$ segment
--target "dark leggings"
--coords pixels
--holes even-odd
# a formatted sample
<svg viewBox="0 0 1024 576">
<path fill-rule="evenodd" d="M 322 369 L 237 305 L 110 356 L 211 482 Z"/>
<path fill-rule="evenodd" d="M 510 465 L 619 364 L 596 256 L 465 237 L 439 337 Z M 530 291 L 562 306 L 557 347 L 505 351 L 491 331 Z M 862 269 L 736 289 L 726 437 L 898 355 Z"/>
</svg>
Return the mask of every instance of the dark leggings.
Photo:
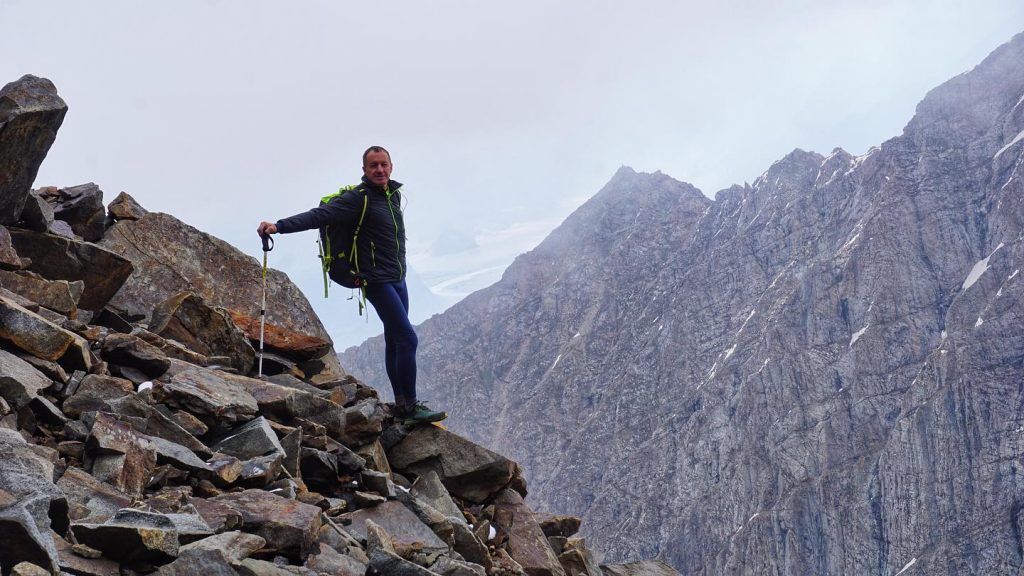
<svg viewBox="0 0 1024 576">
<path fill-rule="evenodd" d="M 408 318 L 409 302 L 406 282 L 403 280 L 395 283 L 375 284 L 366 286 L 366 297 L 375 309 L 383 324 L 385 343 L 385 366 L 397 404 L 408 406 L 416 401 L 416 351 L 419 340 Z"/>
</svg>

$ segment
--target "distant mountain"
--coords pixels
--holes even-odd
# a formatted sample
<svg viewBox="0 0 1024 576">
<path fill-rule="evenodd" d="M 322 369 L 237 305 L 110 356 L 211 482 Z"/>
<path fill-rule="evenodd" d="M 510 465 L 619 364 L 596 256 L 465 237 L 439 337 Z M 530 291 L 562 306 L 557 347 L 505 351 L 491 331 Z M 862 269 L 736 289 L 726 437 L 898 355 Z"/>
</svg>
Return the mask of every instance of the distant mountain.
<svg viewBox="0 0 1024 576">
<path fill-rule="evenodd" d="M 451 427 L 523 462 L 536 505 L 582 515 L 596 546 L 622 556 L 659 556 L 687 574 L 1018 574 L 1024 561 L 1024 275 L 1024 35 L 1018 35 L 975 68 L 929 92 L 902 134 L 858 157 L 837 148 L 827 156 L 795 149 L 749 185 L 722 190 L 711 202 L 692 187 L 663 175 L 623 170 L 534 250 L 518 258 L 499 281 L 419 326 L 421 395 L 452 412 Z M 380 338 L 342 354 L 343 365 L 351 372 L 383 385 Z"/>
</svg>

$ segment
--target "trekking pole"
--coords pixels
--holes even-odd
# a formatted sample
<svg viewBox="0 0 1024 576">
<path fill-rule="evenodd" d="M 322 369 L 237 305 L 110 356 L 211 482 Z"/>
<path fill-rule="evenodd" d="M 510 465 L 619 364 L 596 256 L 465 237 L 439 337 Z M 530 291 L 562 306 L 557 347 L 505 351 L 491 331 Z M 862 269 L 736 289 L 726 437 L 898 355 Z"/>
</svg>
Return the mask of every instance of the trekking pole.
<svg viewBox="0 0 1024 576">
<path fill-rule="evenodd" d="M 268 266 L 268 252 L 272 250 L 274 242 L 269 233 L 261 235 L 263 254 L 262 279 L 262 296 L 260 314 L 260 337 L 259 348 L 258 377 L 262 377 L 262 370 L 264 346 L 264 336 L 266 312 L 266 289 Z"/>
</svg>

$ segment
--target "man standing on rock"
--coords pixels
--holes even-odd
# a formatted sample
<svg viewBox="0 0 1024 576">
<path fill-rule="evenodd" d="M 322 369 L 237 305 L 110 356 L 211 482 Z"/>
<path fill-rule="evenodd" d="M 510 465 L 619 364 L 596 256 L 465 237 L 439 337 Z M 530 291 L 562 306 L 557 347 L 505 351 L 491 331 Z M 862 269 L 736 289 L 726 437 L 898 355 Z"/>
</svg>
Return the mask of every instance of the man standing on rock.
<svg viewBox="0 0 1024 576">
<path fill-rule="evenodd" d="M 406 239 L 403 214 L 401 208 L 401 183 L 390 179 L 393 167 L 389 152 L 381 146 L 372 146 L 363 153 L 363 176 L 360 184 L 342 189 L 339 193 L 325 199 L 318 207 L 276 222 L 261 222 L 257 230 L 261 237 L 277 233 L 292 233 L 336 224 L 356 231 L 353 267 L 357 271 L 360 288 L 373 306 L 384 325 L 386 371 L 394 393 L 396 418 L 409 423 L 434 422 L 445 419 L 448 414 L 428 409 L 416 396 L 416 353 L 418 339 L 408 316 L 409 303 L 406 282 Z"/>
</svg>

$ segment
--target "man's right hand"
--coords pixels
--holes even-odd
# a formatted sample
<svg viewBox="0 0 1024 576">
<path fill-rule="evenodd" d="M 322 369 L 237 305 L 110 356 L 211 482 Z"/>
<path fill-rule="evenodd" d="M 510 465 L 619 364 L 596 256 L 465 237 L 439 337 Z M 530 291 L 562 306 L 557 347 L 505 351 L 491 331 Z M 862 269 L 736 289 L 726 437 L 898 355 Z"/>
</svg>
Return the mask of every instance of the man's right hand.
<svg viewBox="0 0 1024 576">
<path fill-rule="evenodd" d="M 276 224 L 269 222 L 264 221 L 259 224 L 257 230 L 258 234 L 262 237 L 277 233 L 277 229 Z"/>
</svg>

